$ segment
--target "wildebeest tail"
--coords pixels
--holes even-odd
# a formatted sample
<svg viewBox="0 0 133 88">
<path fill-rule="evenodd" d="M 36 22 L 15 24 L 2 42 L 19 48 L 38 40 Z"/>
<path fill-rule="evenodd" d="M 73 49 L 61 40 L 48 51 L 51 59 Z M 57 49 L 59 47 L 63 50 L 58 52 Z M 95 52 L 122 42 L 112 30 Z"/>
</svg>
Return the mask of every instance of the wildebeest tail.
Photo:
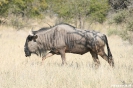
<svg viewBox="0 0 133 88">
<path fill-rule="evenodd" d="M 112 58 L 112 54 L 109 47 L 108 40 L 106 36 L 107 35 L 104 35 L 105 39 L 106 47 L 107 45 L 108 57 L 111 58 Z"/>
</svg>

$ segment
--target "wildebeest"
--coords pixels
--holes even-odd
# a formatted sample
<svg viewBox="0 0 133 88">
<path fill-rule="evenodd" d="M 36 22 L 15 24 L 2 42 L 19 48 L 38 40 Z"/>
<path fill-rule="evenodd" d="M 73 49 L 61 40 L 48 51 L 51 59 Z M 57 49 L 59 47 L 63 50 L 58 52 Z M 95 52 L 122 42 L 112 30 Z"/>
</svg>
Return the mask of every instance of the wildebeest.
<svg viewBox="0 0 133 88">
<path fill-rule="evenodd" d="M 70 53 L 81 54 L 81 55 L 85 53 L 90 52 L 90 53 L 92 56 L 95 63 L 95 65 L 99 66 L 100 64 L 100 60 L 99 62 L 98 55 L 99 55 L 104 59 L 112 66 L 114 66 L 114 63 L 112 55 L 109 47 L 108 42 L 106 35 L 95 31 L 87 30 L 82 30 L 75 28 L 75 27 L 68 24 L 59 24 L 49 28 L 43 28 L 37 31 L 32 31 L 32 33 L 28 35 L 27 39 L 26 40 L 24 48 L 26 58 L 27 56 L 31 56 L 31 53 L 33 53 L 38 55 L 42 55 L 42 60 L 46 59 L 46 58 L 55 54 L 61 55 L 62 60 L 62 64 L 66 63 L 66 60 L 65 53 Z M 105 44 L 107 47 L 108 55 L 107 55 L 104 50 Z M 43 55 L 42 54 L 47 52 L 48 50 L 49 51 L 47 54 Z"/>
</svg>

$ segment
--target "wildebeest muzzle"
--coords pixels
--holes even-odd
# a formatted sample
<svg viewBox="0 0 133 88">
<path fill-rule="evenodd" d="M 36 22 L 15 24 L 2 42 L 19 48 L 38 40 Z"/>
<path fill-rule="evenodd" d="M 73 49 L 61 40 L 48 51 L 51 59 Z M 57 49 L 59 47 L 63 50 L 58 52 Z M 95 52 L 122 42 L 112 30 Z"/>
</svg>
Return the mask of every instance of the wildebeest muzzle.
<svg viewBox="0 0 133 88">
<path fill-rule="evenodd" d="M 31 56 L 31 55 L 30 51 L 25 48 L 24 51 L 25 51 L 25 55 L 26 57 Z"/>
</svg>

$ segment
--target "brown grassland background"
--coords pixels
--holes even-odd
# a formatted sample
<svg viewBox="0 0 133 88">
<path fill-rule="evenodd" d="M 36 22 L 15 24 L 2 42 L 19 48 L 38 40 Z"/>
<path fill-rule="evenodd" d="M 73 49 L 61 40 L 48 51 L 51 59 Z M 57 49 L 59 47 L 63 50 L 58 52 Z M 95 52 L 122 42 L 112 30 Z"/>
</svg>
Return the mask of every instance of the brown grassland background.
<svg viewBox="0 0 133 88">
<path fill-rule="evenodd" d="M 31 57 L 27 58 L 25 57 L 24 50 L 24 44 L 29 30 L 21 30 L 17 31 L 10 27 L 8 27 L 0 26 L 0 88 L 114 88 L 118 87 L 112 85 L 131 85 L 131 86 L 127 88 L 133 87 L 133 54 L 133 46 L 131 45 L 126 41 L 124 41 L 119 37 L 115 35 L 108 37 L 109 45 L 114 58 L 115 66 L 115 68 L 111 68 L 106 61 L 105 61 L 100 57 L 99 57 L 101 64 L 101 66 L 97 69 L 94 68 L 94 63 L 90 53 L 87 53 L 83 55 L 69 54 L 66 55 L 68 64 L 64 66 L 61 66 L 61 58 L 59 55 L 55 55 L 51 57 L 46 59 L 43 64 L 42 66 L 41 63 L 41 57 L 37 57 L 36 55 L 32 55 Z M 101 28 L 105 28 L 105 25 L 104 25 L 96 28 L 96 29 Z M 103 33 L 106 33 L 105 29 L 103 29 Z M 105 49 L 106 51 L 106 46 Z M 122 88 L 124 87 L 119 87 Z"/>
</svg>

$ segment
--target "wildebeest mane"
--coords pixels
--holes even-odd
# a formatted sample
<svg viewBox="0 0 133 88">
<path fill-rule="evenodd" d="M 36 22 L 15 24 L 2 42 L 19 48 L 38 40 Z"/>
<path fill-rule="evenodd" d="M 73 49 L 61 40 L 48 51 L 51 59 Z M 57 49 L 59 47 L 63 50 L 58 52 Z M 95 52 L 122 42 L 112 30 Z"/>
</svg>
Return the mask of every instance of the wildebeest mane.
<svg viewBox="0 0 133 88">
<path fill-rule="evenodd" d="M 69 24 L 65 23 L 60 23 L 58 24 L 57 24 L 52 27 L 45 27 L 41 28 L 37 31 L 32 31 L 32 32 L 34 35 L 38 33 L 39 32 L 47 31 L 48 30 L 56 26 L 61 25 L 67 25 L 73 28 L 74 29 L 75 29 L 77 28 Z"/>
<path fill-rule="evenodd" d="M 34 35 L 38 33 L 39 32 L 45 31 L 49 29 L 49 27 L 44 27 L 36 31 L 32 31 L 32 32 Z"/>
</svg>

